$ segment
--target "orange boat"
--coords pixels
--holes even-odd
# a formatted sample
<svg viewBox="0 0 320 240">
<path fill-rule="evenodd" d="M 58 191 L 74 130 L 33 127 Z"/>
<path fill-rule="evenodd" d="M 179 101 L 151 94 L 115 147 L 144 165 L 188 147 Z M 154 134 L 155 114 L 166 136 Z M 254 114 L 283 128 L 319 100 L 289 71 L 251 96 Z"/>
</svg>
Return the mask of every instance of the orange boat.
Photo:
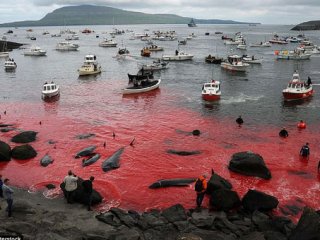
<svg viewBox="0 0 320 240">
<path fill-rule="evenodd" d="M 141 51 L 141 56 L 148 57 L 150 57 L 151 53 L 149 49 L 147 48 L 143 48 Z"/>
</svg>

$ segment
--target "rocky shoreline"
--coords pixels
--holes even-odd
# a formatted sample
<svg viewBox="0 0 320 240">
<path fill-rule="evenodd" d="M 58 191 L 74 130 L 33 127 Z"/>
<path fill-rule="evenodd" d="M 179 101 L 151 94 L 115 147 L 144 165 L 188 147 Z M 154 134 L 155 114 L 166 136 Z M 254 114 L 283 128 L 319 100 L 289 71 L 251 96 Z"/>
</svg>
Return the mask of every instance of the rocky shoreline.
<svg viewBox="0 0 320 240">
<path fill-rule="evenodd" d="M 109 212 L 101 213 L 87 210 L 82 204 L 67 204 L 64 198 L 48 199 L 44 198 L 40 192 L 31 194 L 21 189 L 15 189 L 13 217 L 7 218 L 4 211 L 5 203 L 1 201 L 0 228 L 0 236 L 23 236 L 23 239 L 46 239 L 65 240 L 69 239 L 102 240 L 112 239 L 145 240 L 159 239 L 196 240 L 200 239 L 231 240 L 238 239 L 245 240 L 249 239 L 266 240 L 301 240 L 320 240 L 320 213 L 306 206 L 298 224 L 294 224 L 290 219 L 282 216 L 274 216 L 270 212 L 254 211 L 248 211 L 241 207 L 231 211 L 215 211 L 203 208 L 199 209 L 185 209 L 182 205 L 178 204 L 163 210 L 152 210 L 142 213 L 131 211 L 126 211 L 119 208 L 111 208 Z"/>
</svg>

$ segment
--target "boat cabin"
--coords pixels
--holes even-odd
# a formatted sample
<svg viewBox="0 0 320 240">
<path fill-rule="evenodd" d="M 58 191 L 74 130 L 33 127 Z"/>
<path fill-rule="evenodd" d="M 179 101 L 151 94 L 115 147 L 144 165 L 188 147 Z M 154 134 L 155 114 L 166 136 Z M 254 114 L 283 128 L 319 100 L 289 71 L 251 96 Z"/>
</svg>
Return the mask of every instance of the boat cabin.
<svg viewBox="0 0 320 240">
<path fill-rule="evenodd" d="M 154 78 L 153 73 L 154 72 L 145 70 L 142 68 L 136 75 L 128 74 L 129 80 L 128 84 L 131 85 L 133 85 L 135 87 L 142 87 L 149 84 L 150 81 L 148 80 L 153 80 Z"/>
<path fill-rule="evenodd" d="M 92 63 L 96 62 L 96 55 L 86 55 L 85 58 L 85 63 Z"/>
<path fill-rule="evenodd" d="M 241 57 L 237 55 L 230 55 L 232 56 L 228 56 L 228 61 L 230 64 L 234 64 L 237 65 L 237 64 L 242 62 L 242 57 Z"/>
<path fill-rule="evenodd" d="M 292 79 L 288 84 L 287 88 L 298 90 L 301 89 L 307 89 L 311 87 L 310 84 L 301 81 L 300 78 L 299 74 L 296 71 L 293 75 Z"/>
<path fill-rule="evenodd" d="M 45 82 L 43 87 L 43 91 L 53 91 L 57 89 L 57 86 L 53 81 L 50 83 Z"/>
</svg>

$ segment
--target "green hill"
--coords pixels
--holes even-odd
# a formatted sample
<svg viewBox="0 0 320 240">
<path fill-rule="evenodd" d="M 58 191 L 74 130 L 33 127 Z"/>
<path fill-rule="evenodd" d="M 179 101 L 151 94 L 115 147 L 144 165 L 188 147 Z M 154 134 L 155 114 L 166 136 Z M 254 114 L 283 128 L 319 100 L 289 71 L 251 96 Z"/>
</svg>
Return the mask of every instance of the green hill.
<svg viewBox="0 0 320 240">
<path fill-rule="evenodd" d="M 297 25 L 290 30 L 293 30 L 301 31 L 310 30 L 320 30 L 320 20 L 315 20 L 317 21 L 312 21 L 304 22 L 300 24 Z"/>
<path fill-rule="evenodd" d="M 110 7 L 87 5 L 83 5 L 79 6 L 71 6 L 59 8 L 48 14 L 43 18 L 37 21 L 24 21 L 1 24 L 0 25 L 2 27 L 47 26 L 83 25 L 116 25 L 139 24 L 187 24 L 191 18 L 170 14 L 148 14 L 137 12 L 127 11 Z M 238 24 L 243 23 L 229 20 L 215 20 L 217 19 L 209 20 L 195 19 L 195 23 L 220 24 Z"/>
</svg>

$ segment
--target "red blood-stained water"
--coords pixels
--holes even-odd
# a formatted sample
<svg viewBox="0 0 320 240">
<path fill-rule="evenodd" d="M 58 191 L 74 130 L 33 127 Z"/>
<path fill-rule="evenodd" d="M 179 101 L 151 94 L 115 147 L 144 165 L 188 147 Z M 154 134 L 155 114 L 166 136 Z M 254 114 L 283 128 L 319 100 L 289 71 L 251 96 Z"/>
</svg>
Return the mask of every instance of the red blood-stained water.
<svg viewBox="0 0 320 240">
<path fill-rule="evenodd" d="M 204 173 L 210 176 L 212 167 L 217 173 L 229 180 L 241 197 L 250 189 L 256 189 L 277 197 L 280 202 L 279 209 L 290 214 L 290 206 L 301 207 L 307 205 L 317 209 L 320 208 L 320 178 L 316 171 L 320 152 L 318 148 L 319 128 L 311 124 L 301 131 L 297 129 L 296 122 L 288 123 L 289 138 L 281 140 L 278 136 L 279 126 L 257 126 L 246 124 L 239 128 L 232 117 L 220 120 L 214 116 L 204 117 L 198 113 L 175 105 L 175 99 L 164 88 L 151 93 L 124 98 L 117 90 L 120 86 L 112 86 L 105 82 L 96 82 L 89 84 L 81 84 L 77 89 L 67 88 L 59 101 L 50 103 L 44 102 L 8 102 L 1 105 L 1 113 L 6 109 L 7 115 L 1 114 L 1 123 L 13 123 L 15 128 L 23 130 L 33 130 L 38 132 L 37 139 L 32 145 L 38 153 L 36 158 L 25 161 L 12 160 L 7 163 L 0 163 L 0 172 L 4 177 L 8 177 L 14 185 L 33 189 L 37 189 L 48 183 L 59 184 L 70 169 L 83 178 L 93 175 L 96 179 L 93 186 L 105 196 L 105 206 L 100 206 L 101 210 L 113 206 L 142 211 L 153 208 L 164 208 L 177 203 L 183 204 L 186 208 L 195 207 L 195 194 L 193 186 L 155 189 L 149 189 L 148 186 L 159 179 L 197 177 Z M 227 167 L 233 153 L 249 150 L 262 155 L 272 174 L 272 179 L 268 181 L 258 178 L 244 176 L 230 172 Z M 102 156 L 95 164 L 85 167 L 81 167 L 81 159 L 75 159 L 74 155 L 80 150 L 91 145 L 97 145 L 96 152 Z M 101 163 L 122 146 L 126 146 L 120 161 L 120 168 L 107 172 L 102 172 Z M 308 161 L 299 159 L 299 149 L 307 141 L 311 145 L 311 156 Z M 190 156 L 178 156 L 167 153 L 168 149 L 189 151 L 198 150 L 202 154 Z M 9 143 L 11 147 L 17 145 L 9 141 L 18 131 L 12 131 L 0 134 L 1 140 Z M 54 163 L 46 167 L 40 166 L 40 160 L 47 153 L 54 159 Z M 96 136 L 86 139 L 77 139 L 76 135 L 94 133 Z M 190 132 L 195 129 L 201 130 L 201 136 L 193 136 Z M 134 137 L 134 146 L 128 146 Z M 208 198 L 203 204 L 208 207 Z M 89 92 L 92 90 L 96 91 L 94 95 Z M 106 149 L 102 146 L 106 141 Z M 116 136 L 112 137 L 114 131 Z"/>
</svg>

